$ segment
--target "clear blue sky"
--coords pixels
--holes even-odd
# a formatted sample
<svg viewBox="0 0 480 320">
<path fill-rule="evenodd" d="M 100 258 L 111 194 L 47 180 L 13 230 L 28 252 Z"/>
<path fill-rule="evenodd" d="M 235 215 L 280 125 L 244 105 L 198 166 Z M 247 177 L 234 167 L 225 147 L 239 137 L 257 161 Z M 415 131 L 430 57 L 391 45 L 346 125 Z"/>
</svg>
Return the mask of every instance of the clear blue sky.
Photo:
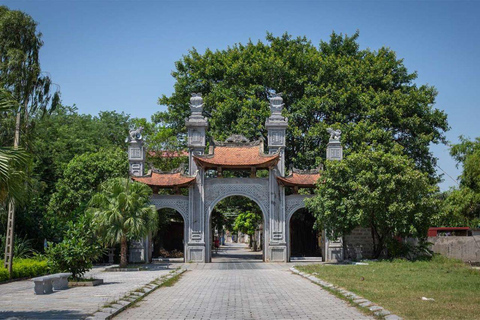
<svg viewBox="0 0 480 320">
<path fill-rule="evenodd" d="M 461 134 L 471 137 L 479 136 L 480 108 L 480 1 L 328 1 L 78 1 L 1 1 L 10 8 L 25 11 L 37 21 L 45 43 L 41 53 L 42 69 L 50 73 L 54 81 L 60 85 L 64 104 L 76 104 L 81 113 L 97 114 L 101 110 L 125 111 L 135 117 L 149 117 L 158 110 L 164 110 L 164 106 L 157 105 L 158 96 L 172 93 L 174 81 L 170 74 L 176 61 L 193 46 L 202 52 L 206 49 L 223 49 L 232 44 L 265 38 L 266 30 L 279 36 L 286 31 L 295 36 L 307 36 L 315 44 L 327 39 L 332 31 L 351 34 L 360 29 L 360 47 L 375 50 L 383 46 L 393 48 L 411 71 L 417 71 L 419 75 L 417 83 L 434 85 L 439 91 L 436 107 L 447 112 L 451 129 L 447 134 L 448 140 L 455 143 Z M 449 154 L 447 146 L 434 146 L 432 150 L 439 159 L 439 166 L 455 178 L 460 174 Z M 443 190 L 456 184 L 447 176 L 441 186 Z"/>
</svg>

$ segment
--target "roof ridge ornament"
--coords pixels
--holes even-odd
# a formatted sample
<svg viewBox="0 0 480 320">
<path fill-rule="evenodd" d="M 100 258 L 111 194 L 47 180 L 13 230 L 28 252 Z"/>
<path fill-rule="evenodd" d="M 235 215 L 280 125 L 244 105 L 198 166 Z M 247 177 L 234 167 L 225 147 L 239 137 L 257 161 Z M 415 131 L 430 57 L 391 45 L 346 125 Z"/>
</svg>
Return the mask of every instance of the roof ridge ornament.
<svg viewBox="0 0 480 320">
<path fill-rule="evenodd" d="M 226 143 L 245 144 L 250 142 L 250 140 L 243 135 L 241 134 L 231 134 L 225 141 L 225 143 Z"/>
</svg>

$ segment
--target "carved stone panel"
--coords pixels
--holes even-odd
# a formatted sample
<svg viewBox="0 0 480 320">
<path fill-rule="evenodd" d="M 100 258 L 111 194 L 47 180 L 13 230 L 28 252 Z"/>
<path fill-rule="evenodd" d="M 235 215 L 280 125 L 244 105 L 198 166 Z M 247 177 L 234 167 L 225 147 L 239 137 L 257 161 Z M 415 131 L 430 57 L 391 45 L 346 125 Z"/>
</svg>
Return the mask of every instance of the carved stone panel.
<svg viewBox="0 0 480 320">
<path fill-rule="evenodd" d="M 286 201 L 285 207 L 286 221 L 288 224 L 290 220 L 294 213 L 298 210 L 305 207 L 304 199 L 308 198 L 313 196 L 311 195 L 291 195 L 285 197 L 285 203 Z"/>
<path fill-rule="evenodd" d="M 265 215 L 268 215 L 268 180 L 256 178 L 252 179 L 244 178 L 237 178 L 222 179 L 214 178 L 214 179 L 205 179 L 205 212 L 208 214 L 211 209 L 221 200 L 229 196 L 239 195 L 247 197 L 254 201 L 258 204 Z"/>
<path fill-rule="evenodd" d="M 281 129 L 276 129 L 274 130 L 269 130 L 268 133 L 268 145 L 271 146 L 284 146 L 285 144 L 285 130 Z"/>
</svg>

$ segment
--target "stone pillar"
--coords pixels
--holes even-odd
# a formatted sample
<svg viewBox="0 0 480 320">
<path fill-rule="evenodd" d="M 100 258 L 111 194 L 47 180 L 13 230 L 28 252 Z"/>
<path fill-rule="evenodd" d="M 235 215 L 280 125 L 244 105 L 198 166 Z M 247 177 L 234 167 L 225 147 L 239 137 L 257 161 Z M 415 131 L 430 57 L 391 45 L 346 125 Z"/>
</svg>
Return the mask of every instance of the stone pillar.
<svg viewBox="0 0 480 320">
<path fill-rule="evenodd" d="M 126 140 L 128 145 L 129 174 L 135 176 L 143 176 L 145 168 L 146 152 L 142 135 L 143 127 L 140 127 L 136 129 L 132 127 Z M 129 262 L 139 263 L 148 261 L 148 252 L 149 236 L 141 240 L 135 240 L 130 242 L 129 255 Z"/>
<path fill-rule="evenodd" d="M 280 150 L 280 160 L 277 165 L 278 174 L 284 177 L 285 171 L 285 158 L 286 136 L 286 130 L 288 126 L 288 118 L 282 117 L 282 112 L 284 105 L 282 97 L 277 93 L 270 98 L 270 107 L 271 113 L 270 117 L 266 119 L 265 126 L 268 132 L 268 150 L 270 154 L 275 153 Z"/>
<path fill-rule="evenodd" d="M 324 244 L 325 247 L 323 253 L 324 257 L 324 261 L 333 262 L 338 262 L 344 260 L 344 255 L 343 238 L 341 237 L 337 239 L 332 238 L 328 236 L 325 232 L 323 232 Z M 327 130 L 330 134 L 329 142 L 327 146 L 327 160 L 340 161 L 343 159 L 343 149 L 340 140 L 341 134 L 341 130 L 335 130 L 328 128 Z"/>
<path fill-rule="evenodd" d="M 126 140 L 128 144 L 128 150 L 129 170 L 130 174 L 136 176 L 143 176 L 145 168 L 144 167 L 145 163 L 146 153 L 144 146 L 143 136 L 142 135 L 143 127 L 136 128 L 138 129 L 131 128 L 129 135 Z"/>
<path fill-rule="evenodd" d="M 285 175 L 285 158 L 286 136 L 286 130 L 288 126 L 288 119 L 282 116 L 282 112 L 284 105 L 282 97 L 277 93 L 270 98 L 270 105 L 271 115 L 266 121 L 265 126 L 268 132 L 268 150 L 269 154 L 279 153 L 280 158 L 275 168 L 269 169 L 269 233 L 266 238 L 268 242 L 264 245 L 267 248 L 266 255 L 266 261 L 279 261 L 286 262 L 288 258 L 287 255 L 286 230 L 285 201 L 285 192 L 284 187 L 278 184 L 276 177 Z"/>
<path fill-rule="evenodd" d="M 339 130 L 334 130 L 330 128 L 326 129 L 330 133 L 330 137 L 329 142 L 327 146 L 327 160 L 337 160 L 339 161 L 343 159 L 343 149 L 340 141 L 341 131 Z"/>
<path fill-rule="evenodd" d="M 185 250 L 186 254 L 185 261 L 207 262 L 206 245 L 206 239 L 208 227 L 205 222 L 204 201 L 204 173 L 202 168 L 198 168 L 193 158 L 196 155 L 200 155 L 204 154 L 206 145 L 206 130 L 208 126 L 208 122 L 207 118 L 203 116 L 203 100 L 200 94 L 192 94 L 190 102 L 191 115 L 186 120 L 185 124 L 187 128 L 187 145 L 189 149 L 189 174 L 194 175 L 198 169 L 196 182 L 189 190 L 189 200 L 188 239 Z"/>
</svg>

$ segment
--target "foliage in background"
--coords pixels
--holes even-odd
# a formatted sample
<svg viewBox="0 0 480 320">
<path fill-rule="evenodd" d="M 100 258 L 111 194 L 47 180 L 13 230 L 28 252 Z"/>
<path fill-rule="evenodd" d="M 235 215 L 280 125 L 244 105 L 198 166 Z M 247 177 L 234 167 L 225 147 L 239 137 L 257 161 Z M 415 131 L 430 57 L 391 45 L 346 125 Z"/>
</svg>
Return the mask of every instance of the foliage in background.
<svg viewBox="0 0 480 320">
<path fill-rule="evenodd" d="M 150 187 L 142 183 L 134 182 L 127 178 L 113 178 L 101 184 L 100 192 L 94 195 L 89 203 L 89 211 L 93 214 L 95 222 L 98 227 L 97 232 L 98 235 L 106 245 L 110 245 L 121 244 L 120 267 L 125 267 L 127 264 L 127 254 L 128 240 L 138 240 L 156 230 L 158 223 L 158 215 L 155 206 L 150 205 L 150 198 L 152 191 Z"/>
<path fill-rule="evenodd" d="M 111 178 L 120 177 L 126 177 L 128 173 L 128 164 L 127 155 L 125 151 L 118 148 L 113 149 L 101 149 L 96 152 L 87 152 L 74 157 L 67 166 L 63 174 L 63 178 L 58 181 L 56 185 L 56 190 L 53 194 L 50 200 L 47 217 L 49 225 L 55 230 L 61 230 L 67 221 L 76 221 L 84 212 L 91 198 L 95 193 L 103 182 Z"/>
<path fill-rule="evenodd" d="M 445 113 L 434 108 L 436 92 L 434 87 L 415 84 L 417 73 L 409 73 L 402 60 L 397 58 L 395 52 L 385 47 L 375 51 L 359 49 L 358 32 L 351 37 L 333 33 L 328 42 L 321 41 L 318 47 L 304 37 L 294 38 L 287 34 L 277 37 L 267 33 L 266 43 L 262 42 L 233 45 L 224 50 L 212 51 L 208 49 L 202 54 L 193 49 L 174 64 L 176 69 L 172 74 L 175 79 L 175 92 L 170 96 L 162 96 L 159 100 L 160 104 L 167 106 L 167 111 L 154 114 L 154 121 L 168 126 L 180 141 L 184 141 L 185 127 L 184 119 L 190 114 L 189 99 L 192 92 L 202 93 L 205 103 L 204 112 L 209 118 L 209 135 L 218 140 L 223 140 L 233 133 L 244 134 L 248 139 L 266 138 L 265 119 L 269 114 L 268 96 L 273 92 L 282 92 L 285 104 L 284 116 L 288 117 L 286 165 L 293 164 L 299 168 L 314 167 L 325 158 L 325 147 L 328 142 L 327 127 L 334 127 L 342 130 L 342 142 L 346 148 L 345 153 L 359 151 L 363 143 L 375 143 L 391 149 L 396 144 L 401 144 L 404 148 L 402 152 L 412 158 L 419 169 L 435 177 L 435 159 L 429 149 L 430 144 L 444 141 L 444 132 L 448 127 Z"/>
<path fill-rule="evenodd" d="M 451 146 L 450 154 L 457 162 L 457 166 L 462 164 L 463 170 L 460 179 L 460 184 L 458 188 L 452 188 L 443 195 L 444 199 L 442 208 L 436 218 L 435 225 L 448 227 L 457 226 L 469 226 L 473 228 L 480 228 L 480 136 L 474 140 L 470 140 L 462 136 L 460 136 L 460 143 Z"/>
<path fill-rule="evenodd" d="M 250 236 L 250 246 L 253 245 L 252 241 L 254 238 L 255 232 L 259 227 L 263 220 L 262 215 L 255 212 L 250 211 L 246 211 L 240 213 L 236 218 L 233 225 L 233 231 L 241 232 Z"/>
<path fill-rule="evenodd" d="M 48 273 L 47 260 L 40 257 L 36 258 L 14 258 L 12 279 L 29 278 L 43 275 Z M 3 267 L 4 265 L 4 261 L 0 259 L 0 283 L 5 281 L 10 280 L 9 274 L 7 269 Z"/>
<path fill-rule="evenodd" d="M 425 238 L 437 205 L 435 196 L 438 187 L 431 185 L 427 174 L 417 170 L 412 160 L 402 154 L 401 150 L 396 149 L 391 152 L 382 150 L 379 146 L 377 149 L 368 147 L 362 152 L 352 153 L 341 161 L 327 161 L 325 170 L 314 197 L 306 200 L 307 208 L 313 212 L 319 224 L 326 230 L 327 234 L 335 238 L 348 233 L 358 226 L 371 228 L 374 258 L 379 258 L 389 242 L 396 241 L 394 237 L 412 237 Z"/>
<path fill-rule="evenodd" d="M 50 273 L 67 272 L 72 272 L 72 279 L 79 279 L 83 277 L 85 273 L 93 267 L 93 262 L 99 258 L 104 251 L 95 233 L 95 227 L 92 215 L 84 214 L 76 223 L 70 222 L 67 223 L 67 229 L 63 241 L 57 244 L 50 243 L 46 251 L 46 256 L 48 260 L 48 265 Z"/>
<path fill-rule="evenodd" d="M 22 238 L 15 234 L 14 245 L 14 257 L 21 259 L 25 259 L 30 258 L 37 255 L 37 251 L 33 249 L 33 243 L 32 239 L 28 239 L 27 234 Z M 5 248 L 6 240 L 6 235 L 0 235 L 0 248 Z M 0 252 L 0 258 L 4 260 L 4 251 Z"/>
<path fill-rule="evenodd" d="M 147 151 L 147 162 L 150 168 L 152 167 L 164 171 L 170 171 L 177 168 L 182 164 L 188 163 L 188 158 L 185 152 L 185 145 L 175 134 L 173 129 L 160 122 L 149 122 L 143 118 L 137 118 L 132 120 L 135 127 L 143 127 L 144 129 L 142 134 L 144 138 Z"/>
</svg>

